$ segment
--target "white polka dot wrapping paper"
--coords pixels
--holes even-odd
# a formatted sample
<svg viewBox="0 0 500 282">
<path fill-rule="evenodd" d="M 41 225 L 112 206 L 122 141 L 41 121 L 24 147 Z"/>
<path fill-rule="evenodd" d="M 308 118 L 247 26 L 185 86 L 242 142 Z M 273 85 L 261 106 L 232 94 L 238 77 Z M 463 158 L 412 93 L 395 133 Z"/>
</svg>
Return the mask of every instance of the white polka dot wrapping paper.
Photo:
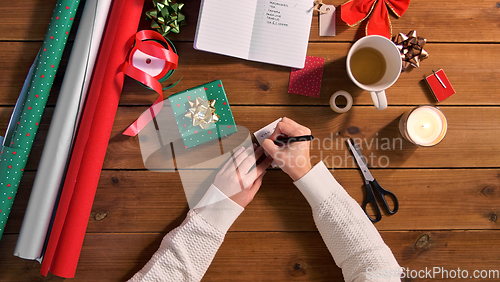
<svg viewBox="0 0 500 282">
<path fill-rule="evenodd" d="M 290 76 L 289 86 L 288 93 L 303 95 L 313 97 L 319 97 L 321 90 L 321 85 L 323 73 L 325 58 L 310 56 L 306 57 L 305 65 L 303 69 L 298 69 L 292 68 Z"/>
<path fill-rule="evenodd" d="M 15 249 L 13 255 L 26 259 L 41 260 L 44 246 L 55 204 L 66 168 L 72 143 L 77 130 L 78 117 L 81 113 L 90 82 L 111 3 L 111 0 L 86 0 L 71 53 L 57 101 L 35 178 Z"/>
<path fill-rule="evenodd" d="M 22 106 L 18 119 L 11 122 L 14 127 L 11 135 L 7 135 L 2 148 L 0 158 L 0 239 L 3 234 L 9 214 L 31 150 L 57 71 L 59 66 L 80 1 L 76 0 L 59 0 L 56 5 L 46 34 L 41 48 L 33 66 L 33 73 L 26 78 L 29 83 L 24 101 L 18 101 Z"/>
</svg>

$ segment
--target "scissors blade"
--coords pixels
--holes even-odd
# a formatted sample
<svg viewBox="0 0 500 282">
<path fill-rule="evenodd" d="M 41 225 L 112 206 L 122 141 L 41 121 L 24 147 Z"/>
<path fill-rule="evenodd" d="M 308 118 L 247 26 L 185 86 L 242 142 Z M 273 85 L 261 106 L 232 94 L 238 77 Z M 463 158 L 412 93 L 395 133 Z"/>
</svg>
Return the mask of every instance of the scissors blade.
<svg viewBox="0 0 500 282">
<path fill-rule="evenodd" d="M 361 170 L 366 181 L 372 181 L 375 179 L 374 178 L 369 171 L 367 166 L 357 144 L 353 138 L 348 138 L 347 141 L 349 148 L 353 155 L 356 161 L 358 166 Z"/>
<path fill-rule="evenodd" d="M 361 158 L 361 159 L 366 166 L 366 162 L 359 148 L 359 146 L 356 142 L 354 138 L 350 138 L 351 141 L 354 148 L 356 152 Z"/>
</svg>

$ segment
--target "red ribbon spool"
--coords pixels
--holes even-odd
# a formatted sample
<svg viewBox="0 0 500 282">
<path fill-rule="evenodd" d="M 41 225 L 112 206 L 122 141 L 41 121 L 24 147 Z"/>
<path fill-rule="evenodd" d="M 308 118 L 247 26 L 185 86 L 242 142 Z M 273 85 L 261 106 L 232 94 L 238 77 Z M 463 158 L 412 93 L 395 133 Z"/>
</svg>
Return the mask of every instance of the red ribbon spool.
<svg viewBox="0 0 500 282">
<path fill-rule="evenodd" d="M 161 84 L 159 80 L 168 75 L 168 72 L 177 68 L 178 62 L 178 56 L 174 51 L 173 46 L 162 36 L 158 32 L 149 30 L 144 30 L 136 33 L 135 38 L 135 45 L 131 50 L 128 58 L 123 67 L 123 73 L 134 79 L 158 93 L 159 97 L 150 108 L 150 111 L 144 113 L 123 132 L 124 135 L 133 136 L 137 135 L 159 112 L 163 105 L 163 94 Z M 162 61 L 164 64 L 160 71 L 156 68 Z M 148 66 L 153 62 L 155 63 L 149 69 Z"/>
</svg>

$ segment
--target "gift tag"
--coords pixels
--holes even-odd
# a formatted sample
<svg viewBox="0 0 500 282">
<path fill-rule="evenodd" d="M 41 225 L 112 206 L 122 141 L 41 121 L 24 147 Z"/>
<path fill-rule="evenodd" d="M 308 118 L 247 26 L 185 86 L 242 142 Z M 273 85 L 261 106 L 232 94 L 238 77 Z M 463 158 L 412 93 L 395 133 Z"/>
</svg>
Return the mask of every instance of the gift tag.
<svg viewBox="0 0 500 282">
<path fill-rule="evenodd" d="M 279 122 L 280 122 L 282 118 L 279 118 L 270 124 L 259 130 L 254 133 L 253 133 L 259 144 L 261 145 L 263 141 L 271 136 L 271 135 L 274 131 L 278 123 Z M 272 166 L 273 168 L 278 167 L 276 163 L 273 160 Z M 268 155 L 267 151 L 266 153 L 265 151 L 266 156 Z"/>
<path fill-rule="evenodd" d="M 322 36 L 334 36 L 336 35 L 335 24 L 335 10 L 336 10 L 334 5 L 322 5 L 319 10 L 325 13 L 319 13 L 319 35 Z"/>
</svg>

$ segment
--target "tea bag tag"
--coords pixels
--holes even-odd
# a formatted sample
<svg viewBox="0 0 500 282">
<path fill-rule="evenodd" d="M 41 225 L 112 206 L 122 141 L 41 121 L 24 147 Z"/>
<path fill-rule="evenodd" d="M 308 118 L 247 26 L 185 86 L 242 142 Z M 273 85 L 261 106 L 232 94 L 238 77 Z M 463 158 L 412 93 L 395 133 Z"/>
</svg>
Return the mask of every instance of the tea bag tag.
<svg viewBox="0 0 500 282">
<path fill-rule="evenodd" d="M 335 10 L 336 10 L 334 5 L 323 5 L 320 7 L 319 20 L 319 35 L 322 36 L 334 36 L 336 35 L 335 26 Z"/>
</svg>

